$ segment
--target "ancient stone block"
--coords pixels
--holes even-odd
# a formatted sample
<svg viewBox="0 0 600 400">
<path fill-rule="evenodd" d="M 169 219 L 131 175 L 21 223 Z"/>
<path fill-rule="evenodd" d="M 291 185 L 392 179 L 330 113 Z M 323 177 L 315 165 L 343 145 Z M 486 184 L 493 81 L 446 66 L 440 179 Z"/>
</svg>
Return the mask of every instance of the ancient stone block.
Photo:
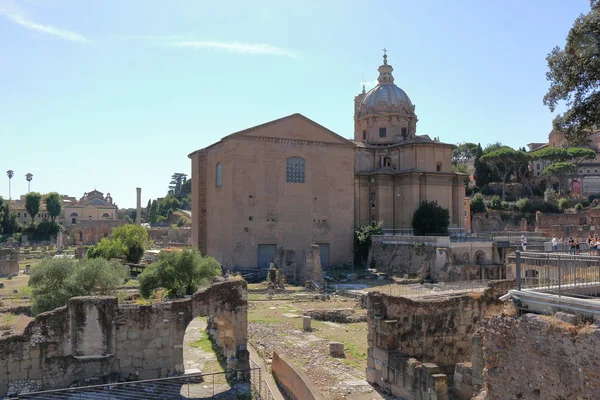
<svg viewBox="0 0 600 400">
<path fill-rule="evenodd" d="M 308 316 L 303 316 L 303 330 L 306 331 L 310 331 L 311 329 L 311 322 L 312 318 Z"/>
</svg>

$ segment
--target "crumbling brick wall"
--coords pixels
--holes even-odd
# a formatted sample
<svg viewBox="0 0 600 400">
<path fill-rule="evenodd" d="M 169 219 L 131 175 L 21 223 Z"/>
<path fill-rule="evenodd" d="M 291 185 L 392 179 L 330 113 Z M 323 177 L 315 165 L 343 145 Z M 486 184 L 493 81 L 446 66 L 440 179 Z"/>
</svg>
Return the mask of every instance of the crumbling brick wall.
<svg viewBox="0 0 600 400">
<path fill-rule="evenodd" d="M 473 384 L 477 375 L 482 376 L 485 393 L 483 398 L 491 400 L 518 399 L 600 399 L 600 328 L 596 325 L 574 325 L 559 320 L 553 317 L 528 314 L 519 319 L 507 316 L 497 316 L 486 321 L 475 336 L 480 336 L 482 347 L 483 363 L 473 362 Z"/>
<path fill-rule="evenodd" d="M 228 360 L 228 367 L 242 369 L 248 369 L 247 334 L 247 298 L 246 281 L 234 279 L 217 283 L 197 292 L 189 299 L 160 303 L 146 306 L 132 305 L 117 305 L 117 298 L 104 296 L 72 298 L 66 306 L 38 315 L 26 328 L 23 334 L 0 338 L 0 396 L 27 391 L 53 389 L 88 383 L 113 381 L 117 378 L 128 379 L 148 379 L 166 377 L 183 373 L 183 340 L 186 327 L 196 315 L 208 316 L 208 330 Z"/>
</svg>

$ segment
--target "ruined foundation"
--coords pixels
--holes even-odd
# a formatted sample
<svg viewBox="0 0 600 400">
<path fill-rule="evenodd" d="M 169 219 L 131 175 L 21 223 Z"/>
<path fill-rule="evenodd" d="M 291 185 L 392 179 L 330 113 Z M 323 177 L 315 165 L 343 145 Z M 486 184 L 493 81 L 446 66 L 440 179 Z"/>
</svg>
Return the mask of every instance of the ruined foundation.
<svg viewBox="0 0 600 400">
<path fill-rule="evenodd" d="M 452 296 L 435 296 L 417 301 L 402 297 L 395 297 L 372 291 L 367 297 L 368 319 L 368 338 L 367 381 L 376 384 L 395 395 L 409 399 L 447 399 L 448 393 L 447 375 L 454 373 L 456 363 L 471 362 L 471 337 L 483 319 L 499 313 L 504 305 L 497 298 L 514 286 L 514 281 L 501 281 L 491 284 L 485 292 Z"/>
<path fill-rule="evenodd" d="M 214 284 L 197 292 L 189 299 L 158 303 L 150 306 L 128 305 L 118 305 L 115 297 L 98 296 L 72 298 L 66 306 L 38 315 L 26 328 L 24 334 L 0 338 L 0 396 L 15 394 L 26 391 L 46 390 L 95 383 L 110 382 L 120 379 L 130 380 L 159 378 L 177 375 L 184 373 L 183 358 L 183 342 L 186 326 L 197 316 L 209 316 L 207 330 L 227 360 L 232 369 L 249 369 L 247 345 L 247 294 L 246 281 L 235 279 Z"/>
</svg>

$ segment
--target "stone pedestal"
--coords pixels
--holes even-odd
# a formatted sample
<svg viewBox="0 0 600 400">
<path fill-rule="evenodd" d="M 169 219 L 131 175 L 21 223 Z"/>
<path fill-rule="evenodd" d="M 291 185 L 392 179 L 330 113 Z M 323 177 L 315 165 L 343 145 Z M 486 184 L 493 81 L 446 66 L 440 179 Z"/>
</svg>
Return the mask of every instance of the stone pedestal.
<svg viewBox="0 0 600 400">
<path fill-rule="evenodd" d="M 344 345 L 343 343 L 335 342 L 330 342 L 329 344 L 329 348 L 330 356 L 335 357 L 344 358 L 345 356 L 344 349 Z"/>
<path fill-rule="evenodd" d="M 319 245 L 315 244 L 311 244 L 309 249 L 304 252 L 304 271 L 306 280 L 311 280 L 316 288 L 321 289 L 324 287 L 324 281 L 322 268 L 320 260 L 320 254 Z"/>
<path fill-rule="evenodd" d="M 311 329 L 311 322 L 312 318 L 309 316 L 303 316 L 303 330 L 306 331 L 310 331 Z"/>
</svg>

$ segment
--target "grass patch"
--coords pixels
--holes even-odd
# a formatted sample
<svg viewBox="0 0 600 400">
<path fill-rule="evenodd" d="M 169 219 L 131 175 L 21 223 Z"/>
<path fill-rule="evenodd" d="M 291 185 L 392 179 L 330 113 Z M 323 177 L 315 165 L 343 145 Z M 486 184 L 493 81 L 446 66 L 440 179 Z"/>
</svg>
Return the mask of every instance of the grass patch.
<svg viewBox="0 0 600 400">
<path fill-rule="evenodd" d="M 12 325 L 15 321 L 15 315 L 12 314 L 12 313 L 8 313 L 4 315 L 1 320 L 0 325 Z"/>
<path fill-rule="evenodd" d="M 190 343 L 190 347 L 199 348 L 202 350 L 206 352 L 213 352 L 212 343 L 208 336 L 205 332 L 201 332 L 202 337 L 194 342 Z"/>
<path fill-rule="evenodd" d="M 268 316 L 249 315 L 248 320 L 248 322 L 264 324 L 275 323 L 282 323 L 281 319 L 279 318 Z"/>
<path fill-rule="evenodd" d="M 130 279 L 122 286 L 135 288 L 139 287 L 139 281 L 134 279 Z"/>
</svg>

